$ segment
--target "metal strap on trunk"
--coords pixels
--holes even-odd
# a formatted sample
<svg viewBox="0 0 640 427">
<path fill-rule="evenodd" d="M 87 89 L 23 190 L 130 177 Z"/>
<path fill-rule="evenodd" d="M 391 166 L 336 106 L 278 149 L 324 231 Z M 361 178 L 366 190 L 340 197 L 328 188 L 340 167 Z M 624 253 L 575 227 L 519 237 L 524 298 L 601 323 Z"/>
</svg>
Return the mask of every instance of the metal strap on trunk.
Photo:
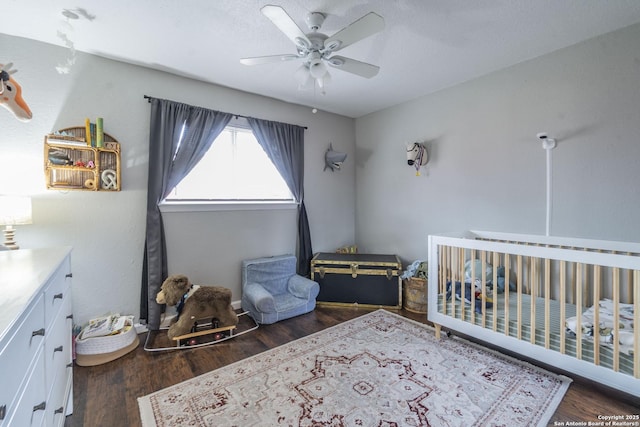
<svg viewBox="0 0 640 427">
<path fill-rule="evenodd" d="M 335 267 L 316 267 L 314 272 L 320 275 L 320 277 L 324 279 L 326 273 L 339 274 L 350 274 L 353 278 L 357 278 L 358 275 L 386 276 L 389 281 L 394 277 L 398 276 L 398 270 L 390 269 L 375 269 L 359 268 L 359 264 L 353 263 L 346 267 L 341 268 Z"/>
</svg>

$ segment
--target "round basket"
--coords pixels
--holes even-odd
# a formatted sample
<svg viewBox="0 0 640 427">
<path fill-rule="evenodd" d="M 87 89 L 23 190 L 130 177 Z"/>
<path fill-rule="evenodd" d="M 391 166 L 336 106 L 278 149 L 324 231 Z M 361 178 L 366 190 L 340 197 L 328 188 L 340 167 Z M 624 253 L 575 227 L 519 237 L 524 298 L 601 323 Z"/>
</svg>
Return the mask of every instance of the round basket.
<svg viewBox="0 0 640 427">
<path fill-rule="evenodd" d="M 139 342 L 135 327 L 130 326 L 128 330 L 118 334 L 99 337 L 82 338 L 82 332 L 76 339 L 76 363 L 80 366 L 93 366 L 109 362 L 122 356 L 137 348 Z"/>
<path fill-rule="evenodd" d="M 427 283 L 426 279 L 411 277 L 408 279 L 404 280 L 403 293 L 403 304 L 405 309 L 411 312 L 418 313 L 427 313 Z"/>
</svg>

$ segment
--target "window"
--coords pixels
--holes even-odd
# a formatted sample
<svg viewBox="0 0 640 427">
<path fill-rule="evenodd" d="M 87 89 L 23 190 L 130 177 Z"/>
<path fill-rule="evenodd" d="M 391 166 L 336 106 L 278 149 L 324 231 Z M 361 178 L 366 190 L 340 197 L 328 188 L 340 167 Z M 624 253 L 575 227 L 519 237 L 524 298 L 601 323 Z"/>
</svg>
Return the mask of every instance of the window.
<svg viewBox="0 0 640 427">
<path fill-rule="evenodd" d="M 167 202 L 215 201 L 226 202 L 234 201 L 243 202 L 269 202 L 273 201 L 282 202 L 292 202 L 294 199 L 286 183 L 254 136 L 251 130 L 233 126 L 227 126 L 225 130 L 221 132 L 208 151 L 193 169 L 173 190 L 167 198 Z"/>
</svg>

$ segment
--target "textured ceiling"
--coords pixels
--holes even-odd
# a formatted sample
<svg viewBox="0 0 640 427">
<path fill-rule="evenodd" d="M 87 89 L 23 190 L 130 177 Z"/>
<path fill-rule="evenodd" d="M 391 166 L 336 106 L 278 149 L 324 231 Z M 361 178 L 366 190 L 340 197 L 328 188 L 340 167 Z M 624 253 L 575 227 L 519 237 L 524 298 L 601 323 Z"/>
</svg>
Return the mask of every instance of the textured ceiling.
<svg viewBox="0 0 640 427">
<path fill-rule="evenodd" d="M 63 46 L 70 43 L 77 50 L 312 107 L 351 117 L 358 117 L 474 78 L 614 30 L 640 22 L 640 0 L 338 0 L 108 0 L 3 0 L 3 14 L 12 18 L 3 20 L 0 32 Z M 299 91 L 293 75 L 300 63 L 293 61 L 248 67 L 239 63 L 241 57 L 296 53 L 294 46 L 259 10 L 266 4 L 281 5 L 306 33 L 307 27 L 303 19 L 308 12 L 318 11 L 328 15 L 320 32 L 331 35 L 372 10 L 386 19 L 384 31 L 341 50 L 340 55 L 381 66 L 379 74 L 371 79 L 365 79 L 331 68 L 332 80 L 324 95 L 318 90 Z M 62 15 L 64 8 L 78 12 L 80 19 L 70 20 Z M 65 64 L 66 54 L 53 67 Z M 12 58 L 0 58 L 5 63 Z"/>
</svg>

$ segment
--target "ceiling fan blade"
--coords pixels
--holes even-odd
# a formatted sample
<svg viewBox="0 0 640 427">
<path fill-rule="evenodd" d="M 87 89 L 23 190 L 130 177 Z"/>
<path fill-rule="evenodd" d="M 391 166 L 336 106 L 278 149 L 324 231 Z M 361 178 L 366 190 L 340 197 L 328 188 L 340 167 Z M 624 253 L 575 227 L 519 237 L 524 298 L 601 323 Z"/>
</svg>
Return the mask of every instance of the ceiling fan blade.
<svg viewBox="0 0 640 427">
<path fill-rule="evenodd" d="M 244 58 L 240 59 L 240 62 L 245 65 L 259 65 L 263 64 L 280 62 L 298 59 L 301 58 L 297 55 L 291 54 L 285 54 L 281 55 L 276 55 L 256 57 Z"/>
<path fill-rule="evenodd" d="M 334 68 L 366 78 L 373 78 L 379 71 L 380 67 L 371 64 L 340 56 L 335 55 L 327 59 L 327 63 Z"/>
<path fill-rule="evenodd" d="M 266 5 L 261 8 L 261 12 L 269 19 L 298 47 L 307 47 L 311 45 L 311 43 L 303 31 L 298 26 L 282 7 L 273 5 Z"/>
<path fill-rule="evenodd" d="M 383 30 L 385 26 L 384 19 L 379 15 L 373 12 L 371 12 L 364 16 L 325 40 L 324 44 L 325 48 L 331 51 L 337 51 L 343 48 L 379 32 Z"/>
</svg>

